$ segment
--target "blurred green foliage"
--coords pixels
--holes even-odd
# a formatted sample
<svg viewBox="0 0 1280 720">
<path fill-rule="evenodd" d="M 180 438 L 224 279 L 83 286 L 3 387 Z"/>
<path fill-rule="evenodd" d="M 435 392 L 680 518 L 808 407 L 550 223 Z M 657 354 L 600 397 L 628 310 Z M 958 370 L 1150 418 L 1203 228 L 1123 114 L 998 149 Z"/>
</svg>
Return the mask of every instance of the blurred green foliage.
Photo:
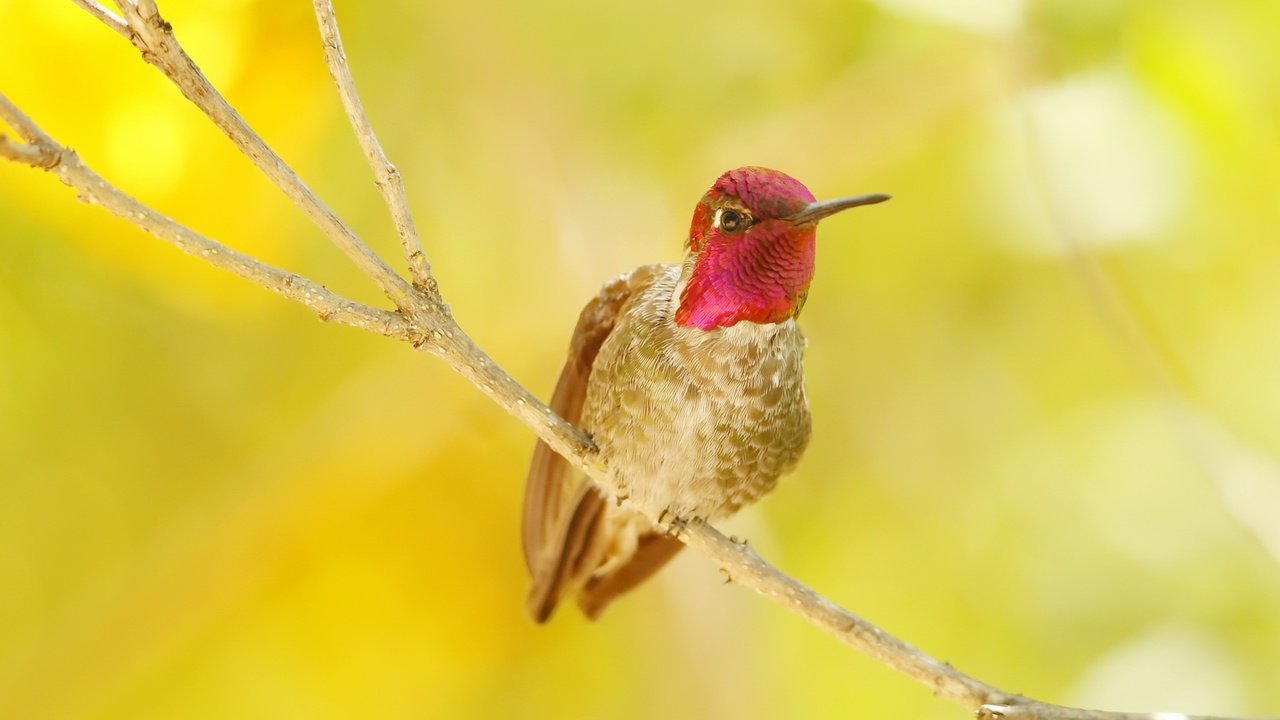
<svg viewBox="0 0 1280 720">
<path fill-rule="evenodd" d="M 805 462 L 771 497 L 728 525 L 787 571 L 891 631 L 998 686 L 1067 704 L 1220 713 L 1280 713 L 1280 517 L 1274 457 L 1280 456 L 1280 5 L 1270 0 L 913 0 L 702 3 L 400 2 L 339 4 L 350 59 L 376 128 L 403 175 L 439 281 L 463 326 L 523 383 L 548 394 L 579 308 L 605 278 L 643 263 L 676 260 L 694 201 L 721 170 L 748 163 L 777 167 L 802 179 L 820 197 L 882 190 L 896 199 L 824 224 L 817 280 L 804 314 L 815 436 Z M 568 610 L 542 628 L 525 618 L 517 516 L 531 435 L 440 364 L 382 339 L 322 324 L 271 294 L 219 273 L 74 199 L 53 177 L 0 163 L 0 718 L 961 717 L 962 712 L 735 587 L 692 552 L 592 626 Z M 129 45 L 68 3 L 0 1 L 0 90 L 107 178 L 197 230 L 373 302 L 364 280 Z M 184 45 L 260 133 L 389 258 L 395 238 L 324 71 L 308 2 L 168 0 L 160 4 Z"/>
</svg>

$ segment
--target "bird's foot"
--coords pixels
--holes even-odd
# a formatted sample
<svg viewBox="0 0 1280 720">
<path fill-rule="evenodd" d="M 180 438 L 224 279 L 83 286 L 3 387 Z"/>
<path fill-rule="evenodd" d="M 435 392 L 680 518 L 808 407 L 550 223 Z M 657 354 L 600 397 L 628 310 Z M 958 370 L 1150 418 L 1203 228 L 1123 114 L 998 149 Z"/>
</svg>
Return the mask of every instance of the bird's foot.
<svg viewBox="0 0 1280 720">
<path fill-rule="evenodd" d="M 661 511 L 657 519 L 657 524 L 660 529 L 664 529 L 670 536 L 673 527 L 678 519 L 674 515 L 669 508 Z"/>
<path fill-rule="evenodd" d="M 660 528 L 665 529 L 667 535 L 678 539 L 688 527 L 699 525 L 705 522 L 703 518 L 692 516 L 682 516 L 676 515 L 670 508 L 662 510 L 657 521 Z"/>
</svg>

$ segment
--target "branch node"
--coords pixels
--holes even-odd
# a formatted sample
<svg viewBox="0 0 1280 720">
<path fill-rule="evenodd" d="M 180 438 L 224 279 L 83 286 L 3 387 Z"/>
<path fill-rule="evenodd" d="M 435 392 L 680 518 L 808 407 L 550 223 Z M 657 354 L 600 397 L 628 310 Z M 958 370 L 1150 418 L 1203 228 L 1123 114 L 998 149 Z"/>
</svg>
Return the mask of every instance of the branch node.
<svg viewBox="0 0 1280 720">
<path fill-rule="evenodd" d="M 414 335 L 410 340 L 411 346 L 416 350 L 420 350 L 432 340 L 432 333 L 428 332 L 429 333 L 422 333 Z"/>
<path fill-rule="evenodd" d="M 6 135 L 0 133 L 0 157 L 23 163 L 33 167 L 45 170 L 54 170 L 62 161 L 61 154 L 40 144 L 32 143 L 21 143 L 10 140 Z"/>
</svg>

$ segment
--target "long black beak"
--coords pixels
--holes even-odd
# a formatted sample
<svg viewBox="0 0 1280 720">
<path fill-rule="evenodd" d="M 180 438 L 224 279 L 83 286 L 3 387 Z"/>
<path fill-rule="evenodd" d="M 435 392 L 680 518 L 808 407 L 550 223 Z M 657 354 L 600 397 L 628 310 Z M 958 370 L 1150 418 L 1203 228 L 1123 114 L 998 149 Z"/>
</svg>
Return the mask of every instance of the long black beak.
<svg viewBox="0 0 1280 720">
<path fill-rule="evenodd" d="M 891 195 L 883 194 L 869 194 L 811 203 L 799 212 L 785 219 L 793 224 L 813 223 L 834 214 L 853 207 L 882 203 L 890 199 Z"/>
</svg>

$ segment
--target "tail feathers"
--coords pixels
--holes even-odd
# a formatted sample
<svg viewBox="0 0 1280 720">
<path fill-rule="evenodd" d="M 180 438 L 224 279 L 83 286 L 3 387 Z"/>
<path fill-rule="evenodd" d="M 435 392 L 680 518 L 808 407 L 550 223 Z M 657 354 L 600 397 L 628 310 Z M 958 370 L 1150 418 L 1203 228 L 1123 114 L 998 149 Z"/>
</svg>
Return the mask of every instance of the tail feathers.
<svg viewBox="0 0 1280 720">
<path fill-rule="evenodd" d="M 572 513 L 563 524 L 551 547 L 543 549 L 545 553 L 531 569 L 533 578 L 526 604 L 528 611 L 537 623 L 544 623 L 549 619 L 563 595 L 574 587 L 580 585 L 600 563 L 603 550 L 600 543 L 604 535 L 599 531 L 606 499 L 588 483 L 582 483 Z"/>
<path fill-rule="evenodd" d="M 637 586 L 660 569 L 684 547 L 683 543 L 670 535 L 655 532 L 640 535 L 635 553 L 628 561 L 606 574 L 591 578 L 580 595 L 578 602 L 580 609 L 590 620 L 595 620 L 614 599 Z"/>
<path fill-rule="evenodd" d="M 662 532 L 637 528 L 638 516 L 619 522 L 619 516 L 610 520 L 608 503 L 605 497 L 588 483 L 583 483 L 578 490 L 571 513 L 560 528 L 552 544 L 538 556 L 526 605 L 531 616 L 539 623 L 547 622 L 564 596 L 577 592 L 579 609 L 591 620 L 595 620 L 614 599 L 637 586 L 665 565 L 685 545 L 677 539 Z"/>
</svg>

